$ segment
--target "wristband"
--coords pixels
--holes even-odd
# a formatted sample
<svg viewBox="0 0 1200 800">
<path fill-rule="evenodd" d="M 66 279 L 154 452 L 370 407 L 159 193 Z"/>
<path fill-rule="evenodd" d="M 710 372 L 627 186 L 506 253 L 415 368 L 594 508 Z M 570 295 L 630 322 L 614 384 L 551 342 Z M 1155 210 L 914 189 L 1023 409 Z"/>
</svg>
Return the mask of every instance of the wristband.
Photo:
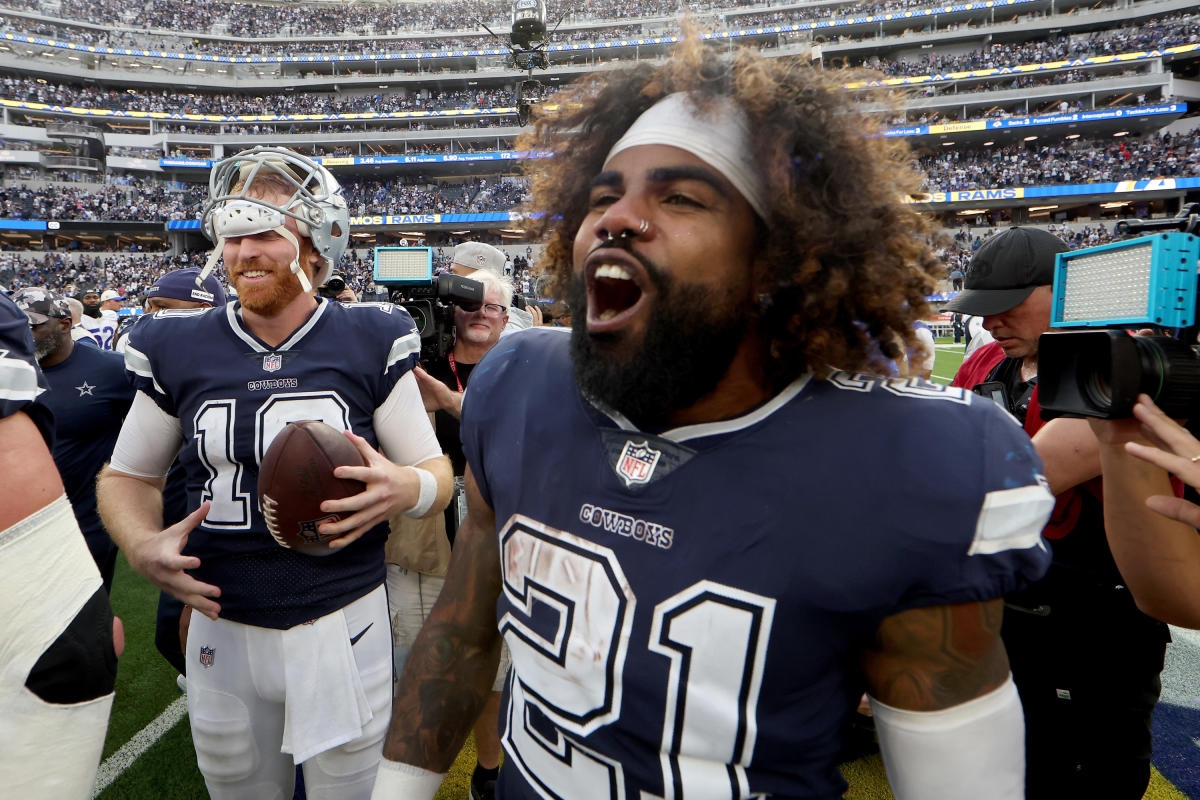
<svg viewBox="0 0 1200 800">
<path fill-rule="evenodd" d="M 403 512 L 408 517 L 418 519 L 425 516 L 437 498 L 438 490 L 437 480 L 433 474 L 427 470 L 417 467 L 408 467 L 416 472 L 420 485 L 418 499 L 413 507 Z"/>
<path fill-rule="evenodd" d="M 432 800 L 444 780 L 446 773 L 435 773 L 413 765 L 381 758 L 377 771 L 371 800 Z"/>
</svg>

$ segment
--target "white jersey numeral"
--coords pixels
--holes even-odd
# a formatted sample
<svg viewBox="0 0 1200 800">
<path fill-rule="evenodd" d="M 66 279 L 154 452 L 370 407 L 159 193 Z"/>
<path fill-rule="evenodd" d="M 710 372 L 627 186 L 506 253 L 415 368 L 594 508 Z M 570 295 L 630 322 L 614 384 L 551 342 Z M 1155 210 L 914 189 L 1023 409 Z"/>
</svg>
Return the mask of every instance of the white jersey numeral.
<svg viewBox="0 0 1200 800">
<path fill-rule="evenodd" d="M 648 649 L 671 660 L 661 759 L 664 777 L 664 798 L 723 798 L 744 796 L 749 792 L 744 767 L 751 761 L 757 732 L 755 713 L 776 600 L 708 581 L 701 581 L 656 606 Z M 732 776 L 725 765 L 734 764 Z"/>
<path fill-rule="evenodd" d="M 515 666 L 504 736 L 515 765 L 544 798 L 626 798 L 625 781 L 621 764 L 590 749 L 579 740 L 621 717 L 623 673 L 636 600 L 612 549 L 516 516 L 500 535 L 504 593 L 519 611 L 507 613 L 499 620 Z M 676 800 L 747 795 L 745 769 L 752 757 L 757 730 L 756 708 L 775 605 L 775 600 L 709 581 L 701 581 L 656 606 L 647 648 L 669 660 L 661 750 L 664 796 Z"/>
<path fill-rule="evenodd" d="M 205 484 L 201 500 L 211 502 L 211 507 L 205 521 L 206 527 L 245 531 L 250 525 L 250 493 L 241 490 L 243 467 L 234 455 L 234 422 L 236 410 L 236 399 L 206 401 L 196 413 L 193 422 L 199 457 L 209 473 L 209 479 Z"/>
<path fill-rule="evenodd" d="M 251 492 L 255 487 L 244 487 L 244 464 L 235 457 L 235 426 L 237 401 L 233 399 L 207 400 L 194 415 L 193 424 L 199 457 L 209 473 L 201 499 L 212 504 L 204 523 L 205 527 L 229 530 L 249 530 L 251 523 Z M 270 444 L 287 423 L 304 420 L 319 420 L 340 431 L 350 429 L 348 405 L 333 392 L 272 394 L 259 406 L 254 415 L 255 463 L 259 464 Z"/>
</svg>

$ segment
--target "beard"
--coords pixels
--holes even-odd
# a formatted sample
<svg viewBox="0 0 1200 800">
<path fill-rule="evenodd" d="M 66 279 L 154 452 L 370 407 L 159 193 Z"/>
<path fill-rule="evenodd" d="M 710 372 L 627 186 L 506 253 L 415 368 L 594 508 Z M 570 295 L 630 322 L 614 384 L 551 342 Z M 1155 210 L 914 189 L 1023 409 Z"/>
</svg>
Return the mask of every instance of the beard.
<svg viewBox="0 0 1200 800">
<path fill-rule="evenodd" d="M 628 357 L 615 354 L 623 334 L 589 334 L 587 327 L 587 298 L 585 278 L 575 274 L 568 289 L 568 304 L 574 311 L 572 319 L 571 356 L 577 381 L 584 394 L 624 414 L 639 426 L 652 427 L 666 425 L 672 413 L 686 409 L 714 390 L 734 359 L 752 315 L 748 304 L 738 304 L 728 295 L 671 279 L 646 259 L 631 253 L 643 266 L 657 290 L 641 346 Z"/>
<path fill-rule="evenodd" d="M 99 303 L 95 304 L 96 305 L 83 304 L 83 313 L 94 318 L 99 318 L 101 315 L 101 311 Z"/>
<path fill-rule="evenodd" d="M 289 265 L 267 264 L 257 264 L 249 265 L 239 264 L 234 272 L 236 276 L 233 281 L 240 302 L 243 308 L 263 316 L 274 316 L 290 304 L 303 291 L 297 276 L 291 272 Z M 272 273 L 272 280 L 263 284 L 251 286 L 243 286 L 240 277 L 241 272 L 247 269 L 270 269 Z"/>
<path fill-rule="evenodd" d="M 35 351 L 34 355 L 36 360 L 40 362 L 56 350 L 59 345 L 58 341 L 54 339 L 44 340 L 46 339 L 40 339 L 35 341 Z"/>
</svg>

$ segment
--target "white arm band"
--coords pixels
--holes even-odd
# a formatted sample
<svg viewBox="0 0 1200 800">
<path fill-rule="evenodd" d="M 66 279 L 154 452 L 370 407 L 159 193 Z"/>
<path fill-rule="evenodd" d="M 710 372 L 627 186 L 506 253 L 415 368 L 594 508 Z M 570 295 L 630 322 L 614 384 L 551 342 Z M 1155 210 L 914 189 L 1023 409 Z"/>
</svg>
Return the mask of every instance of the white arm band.
<svg viewBox="0 0 1200 800">
<path fill-rule="evenodd" d="M 420 483 L 419 495 L 415 505 L 403 513 L 407 516 L 416 519 L 422 518 L 430 509 L 437 497 L 438 491 L 438 485 L 436 477 L 430 471 L 417 467 L 407 467 L 416 473 Z"/>
<path fill-rule="evenodd" d="M 394 463 L 401 465 L 416 465 L 443 454 L 424 406 L 414 374 L 410 371 L 399 379 L 389 395 L 373 416 L 373 426 L 382 454 Z"/>
<path fill-rule="evenodd" d="M 379 763 L 371 800 L 432 800 L 444 780 L 446 773 L 436 773 L 408 764 L 382 758 Z"/>
<path fill-rule="evenodd" d="M 111 468 L 120 472 L 144 478 L 160 478 L 166 475 L 179 452 L 182 442 L 182 433 L 179 419 L 167 414 L 145 393 L 139 390 L 135 394 L 131 407 L 123 422 L 110 462 Z"/>
<path fill-rule="evenodd" d="M 970 798 L 974 800 L 1023 800 L 1025 796 L 1024 720 L 1019 695 L 1010 675 L 1003 685 L 992 692 L 959 705 L 935 712 L 917 712 L 898 709 L 869 698 L 886 770 L 896 800 L 928 800 L 932 798 Z"/>
</svg>

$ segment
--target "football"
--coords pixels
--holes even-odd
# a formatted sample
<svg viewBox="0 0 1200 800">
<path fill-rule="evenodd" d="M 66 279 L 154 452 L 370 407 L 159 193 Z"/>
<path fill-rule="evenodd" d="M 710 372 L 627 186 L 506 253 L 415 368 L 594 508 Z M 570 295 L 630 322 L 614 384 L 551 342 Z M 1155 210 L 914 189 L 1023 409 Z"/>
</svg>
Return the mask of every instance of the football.
<svg viewBox="0 0 1200 800">
<path fill-rule="evenodd" d="M 338 499 L 361 493 L 366 486 L 361 481 L 336 478 L 332 471 L 339 466 L 362 466 L 364 462 L 356 447 L 343 433 L 320 421 L 289 422 L 274 439 L 264 455 L 259 472 L 257 490 L 260 508 L 270 533 L 280 545 L 310 555 L 327 555 L 333 552 L 327 542 L 334 537 L 323 537 L 316 529 L 325 520 L 339 520 L 341 515 L 321 511 L 320 506 L 325 500 Z"/>
</svg>

